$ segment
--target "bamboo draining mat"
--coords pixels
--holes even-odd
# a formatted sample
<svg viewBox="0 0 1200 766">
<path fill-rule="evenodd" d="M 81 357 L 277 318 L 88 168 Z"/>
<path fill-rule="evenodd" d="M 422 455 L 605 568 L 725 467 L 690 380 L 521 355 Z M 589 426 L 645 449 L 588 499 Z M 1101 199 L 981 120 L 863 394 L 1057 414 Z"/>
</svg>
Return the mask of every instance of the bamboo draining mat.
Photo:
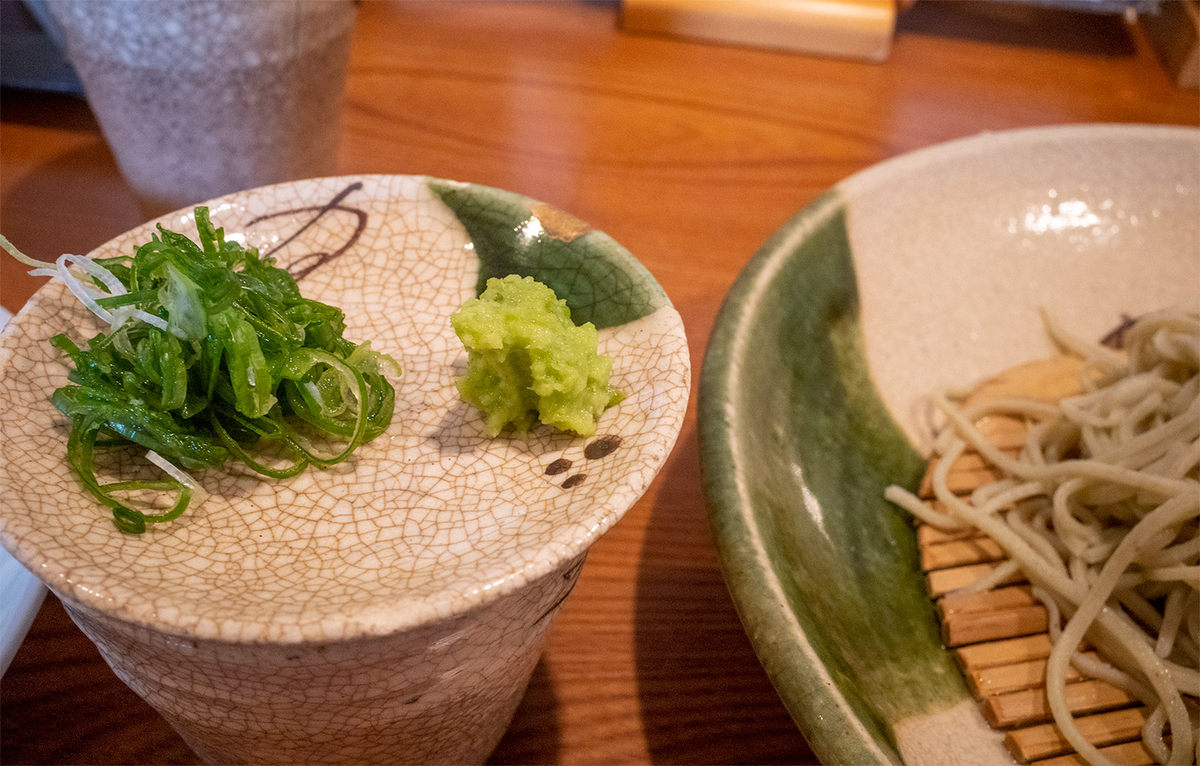
<svg viewBox="0 0 1200 766">
<path fill-rule="evenodd" d="M 1031 595 L 1029 585 L 1020 575 L 990 591 L 963 595 L 949 593 L 988 574 L 1006 558 L 997 544 L 976 530 L 950 533 L 918 523 L 918 538 L 923 568 L 940 616 L 943 641 L 953 652 L 968 685 L 993 729 L 1005 731 L 1005 743 L 1015 760 L 1040 766 L 1061 766 L 1084 763 L 1054 725 L 1044 690 L 1045 663 L 1051 649 L 1046 608 Z M 1081 731 L 1114 763 L 1137 765 L 1156 763 L 1141 741 L 1141 727 L 1148 713 L 1138 700 L 1108 683 L 1070 670 L 1066 695 Z M 992 397 L 1018 395 L 1054 400 L 1078 391 L 1079 362 L 1068 356 L 1020 366 L 980 386 L 967 399 L 971 402 Z M 974 450 L 968 450 L 951 467 L 946 482 L 955 495 L 966 495 L 999 476 Z M 1023 445 L 1026 427 L 1020 419 L 990 415 L 976 425 L 1003 450 L 1015 456 Z M 933 460 L 918 494 L 940 511 L 930 480 L 937 460 Z"/>
</svg>

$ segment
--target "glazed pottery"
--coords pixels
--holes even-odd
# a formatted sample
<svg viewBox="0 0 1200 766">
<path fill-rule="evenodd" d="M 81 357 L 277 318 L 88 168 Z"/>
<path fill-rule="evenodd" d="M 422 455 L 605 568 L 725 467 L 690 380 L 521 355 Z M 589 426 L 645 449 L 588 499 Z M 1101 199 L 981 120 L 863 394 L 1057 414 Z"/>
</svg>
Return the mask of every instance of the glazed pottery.
<svg viewBox="0 0 1200 766">
<path fill-rule="evenodd" d="M 392 426 L 343 464 L 278 481 L 212 469 L 194 474 L 209 496 L 178 519 L 133 536 L 117 531 L 107 511 L 86 495 L 65 461 L 68 422 L 50 405 L 49 393 L 66 382 L 68 366 L 46 339 L 62 331 L 82 343 L 100 328 L 56 278 L 36 294 L 0 335 L 0 543 L 57 595 L 121 678 L 158 709 L 198 753 L 211 762 L 467 763 L 484 760 L 504 731 L 535 665 L 546 629 L 574 583 L 588 548 L 641 496 L 673 447 L 687 404 L 690 369 L 682 322 L 664 292 L 635 258 L 609 237 L 556 208 L 496 189 L 419 177 L 366 176 L 310 180 L 241 192 L 209 202 L 213 222 L 230 238 L 258 248 L 296 276 L 304 294 L 345 310 L 348 338 L 394 356 L 402 366 Z M 539 426 L 526 438 L 485 436 L 482 414 L 461 401 L 453 380 L 465 370 L 466 356 L 448 317 L 480 289 L 488 274 L 530 275 L 554 288 L 579 321 L 598 327 L 601 352 L 614 358 L 612 381 L 626 398 L 603 414 L 589 439 Z M 95 256 L 127 254 L 155 231 L 149 223 L 96 248 Z M 122 477 L 153 470 L 134 450 L 118 457 L 111 470 Z M 195 235 L 191 211 L 161 218 L 167 228 Z"/>
<path fill-rule="evenodd" d="M 1038 312 L 1045 308 L 1078 334 L 1098 339 L 1128 316 L 1174 304 L 1200 305 L 1200 130 L 1149 126 L 1062 126 L 976 136 L 902 156 L 847 178 L 781 227 L 746 266 L 721 308 L 701 375 L 699 420 L 705 489 L 726 580 L 761 662 L 814 751 L 825 763 L 1011 763 L 999 736 L 983 721 L 939 635 L 937 619 L 927 593 L 911 520 L 882 497 L 891 482 L 914 488 L 924 471 L 929 429 L 922 397 L 945 385 L 966 388 L 1008 367 L 1054 353 Z"/>
<path fill-rule="evenodd" d="M 334 173 L 344 81 L 356 11 L 353 0 L 192 0 L 183 3 L 154 0 L 50 0 L 48 5 L 64 36 L 67 54 L 84 87 L 85 94 L 124 175 L 145 206 L 156 214 L 242 189 Z"/>
</svg>

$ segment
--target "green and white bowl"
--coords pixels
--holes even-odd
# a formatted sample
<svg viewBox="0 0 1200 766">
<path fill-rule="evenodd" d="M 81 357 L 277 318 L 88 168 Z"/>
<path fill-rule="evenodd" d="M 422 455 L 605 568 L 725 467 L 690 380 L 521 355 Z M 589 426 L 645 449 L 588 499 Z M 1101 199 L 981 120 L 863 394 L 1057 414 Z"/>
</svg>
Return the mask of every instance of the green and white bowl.
<svg viewBox="0 0 1200 766">
<path fill-rule="evenodd" d="M 927 440 L 921 397 L 938 387 L 971 385 L 1010 366 L 1052 354 L 1038 310 L 1044 307 L 1083 335 L 1099 338 L 1123 318 L 1172 304 L 1200 305 L 1200 131 L 1188 128 L 1098 125 L 1050 127 L 980 135 L 904 155 L 861 172 L 840 183 L 785 224 L 753 257 L 726 298 L 709 343 L 700 382 L 699 422 L 705 491 L 727 583 L 761 663 L 815 752 L 825 763 L 1011 763 L 998 734 L 988 729 L 944 646 L 919 565 L 914 529 L 908 517 L 882 498 L 888 483 L 915 486 L 924 470 Z"/>
</svg>

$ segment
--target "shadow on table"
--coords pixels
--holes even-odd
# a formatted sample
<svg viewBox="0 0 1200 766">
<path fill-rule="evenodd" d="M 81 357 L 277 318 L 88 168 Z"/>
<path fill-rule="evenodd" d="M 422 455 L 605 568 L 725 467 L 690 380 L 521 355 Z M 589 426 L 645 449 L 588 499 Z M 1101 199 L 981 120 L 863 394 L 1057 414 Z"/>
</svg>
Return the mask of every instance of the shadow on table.
<svg viewBox="0 0 1200 766">
<path fill-rule="evenodd" d="M 912 34 L 964 39 L 993 44 L 1038 48 L 1070 53 L 1110 56 L 1133 56 L 1137 50 L 1121 13 L 1093 13 L 1026 3 L 998 2 L 979 2 L 975 0 L 937 0 L 930 2 L 918 2 L 898 16 L 896 24 L 896 37 Z"/>
<path fill-rule="evenodd" d="M 4 746 L 4 764 L 121 764 L 126 763 L 199 764 L 199 759 L 159 715 L 114 675 L 90 640 L 75 626 L 56 597 L 48 595 L 34 621 L 28 639 L 17 652 L 0 685 L 0 738 Z M 51 675 L 45 672 L 48 665 L 55 670 Z"/>
<path fill-rule="evenodd" d="M 554 764 L 559 751 L 560 735 L 557 723 L 557 702 L 549 672 L 543 659 L 536 666 L 524 696 L 506 733 L 488 760 L 488 764 Z"/>
<path fill-rule="evenodd" d="M 3 104 L 3 122 L 42 127 L 53 126 L 60 130 L 83 132 L 99 132 L 100 128 L 85 98 L 74 94 L 49 92 L 3 87 L 0 91 L 0 100 Z"/>
<path fill-rule="evenodd" d="M 659 479 L 663 486 L 653 507 L 645 537 L 636 591 L 635 645 L 639 702 L 652 763 L 716 764 L 721 763 L 818 763 L 771 685 L 751 647 L 719 571 L 698 478 L 698 443 L 694 428 L 678 445 Z"/>
</svg>

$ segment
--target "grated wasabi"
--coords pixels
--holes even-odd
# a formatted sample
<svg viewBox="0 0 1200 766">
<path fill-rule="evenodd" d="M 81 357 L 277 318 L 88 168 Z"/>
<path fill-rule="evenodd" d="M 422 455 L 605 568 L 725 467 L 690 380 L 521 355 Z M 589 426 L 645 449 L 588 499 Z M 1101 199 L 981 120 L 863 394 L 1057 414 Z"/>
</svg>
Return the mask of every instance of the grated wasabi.
<svg viewBox="0 0 1200 766">
<path fill-rule="evenodd" d="M 530 277 L 513 276 L 489 279 L 482 295 L 468 300 L 451 318 L 452 327 L 468 351 L 467 373 L 455 380 L 461 398 L 486 414 L 485 431 L 493 437 L 510 427 L 523 437 L 538 422 L 586 437 L 595 433 L 597 420 L 606 409 L 622 400 L 625 396 L 609 382 L 613 359 L 598 353 L 598 335 L 593 323 L 573 324 L 566 301 L 559 299 L 552 289 Z"/>
</svg>

